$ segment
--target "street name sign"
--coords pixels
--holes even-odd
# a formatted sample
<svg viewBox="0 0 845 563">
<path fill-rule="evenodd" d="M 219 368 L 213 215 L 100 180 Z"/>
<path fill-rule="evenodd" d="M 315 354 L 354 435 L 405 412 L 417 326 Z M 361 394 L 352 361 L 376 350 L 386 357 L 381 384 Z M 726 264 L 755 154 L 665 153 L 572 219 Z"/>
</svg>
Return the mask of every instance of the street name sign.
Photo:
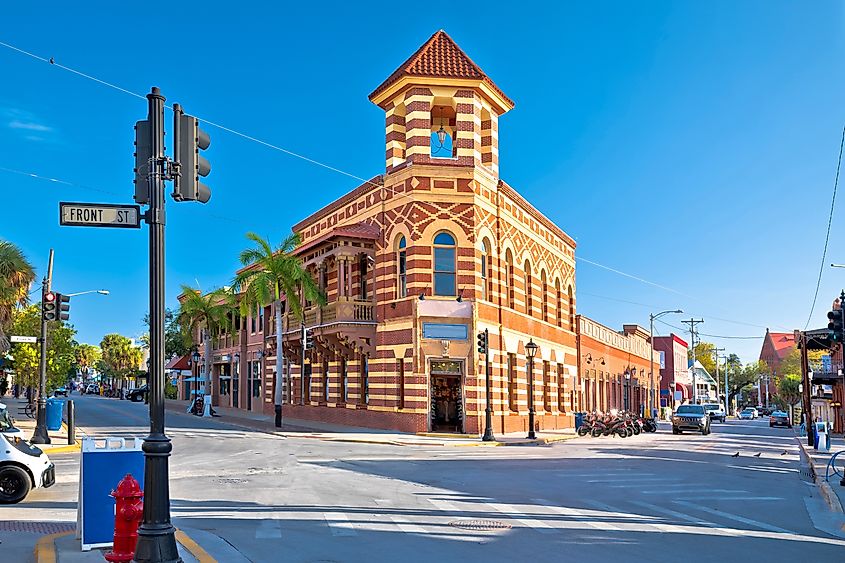
<svg viewBox="0 0 845 563">
<path fill-rule="evenodd" d="M 37 343 L 38 338 L 34 336 L 20 336 L 12 335 L 9 340 L 13 343 Z"/>
<path fill-rule="evenodd" d="M 70 202 L 60 202 L 60 225 L 67 226 L 111 227 L 122 228 L 140 228 L 141 213 L 139 205 L 126 205 Z"/>
</svg>

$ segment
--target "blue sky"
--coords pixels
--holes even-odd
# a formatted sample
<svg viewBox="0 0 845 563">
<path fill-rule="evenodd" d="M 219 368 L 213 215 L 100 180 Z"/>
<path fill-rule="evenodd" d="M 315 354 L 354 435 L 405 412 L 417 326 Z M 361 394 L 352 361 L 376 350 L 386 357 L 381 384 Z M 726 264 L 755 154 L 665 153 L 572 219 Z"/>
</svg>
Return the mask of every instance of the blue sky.
<svg viewBox="0 0 845 563">
<path fill-rule="evenodd" d="M 839 2 L 763 2 L 555 2 L 513 12 L 513 3 L 485 3 L 472 10 L 426 9 L 397 13 L 395 4 L 363 9 L 358 5 L 281 4 L 202 2 L 159 2 L 162 18 L 146 22 L 150 10 L 113 2 L 5 7 L 0 40 L 143 95 L 154 84 L 187 111 L 365 178 L 384 172 L 384 119 L 366 96 L 437 29 L 444 28 L 517 104 L 500 122 L 500 175 L 578 241 L 577 256 L 662 285 L 660 289 L 582 261 L 577 266 L 578 311 L 614 328 L 631 321 L 648 326 L 648 312 L 676 308 L 705 319 L 702 334 L 760 337 L 767 326 L 779 330 L 805 327 L 820 263 L 845 112 L 842 106 L 843 5 Z M 106 332 L 140 335 L 147 304 L 147 231 L 58 227 L 57 201 L 132 202 L 133 122 L 146 116 L 144 101 L 0 46 L 4 87 L 0 91 L 0 236 L 18 243 L 43 273 L 50 246 L 56 248 L 55 288 L 68 292 L 107 287 L 112 295 L 75 298 L 71 315 L 81 341 L 97 343 Z M 209 126 L 212 200 L 208 205 L 168 203 L 167 298 L 172 305 L 182 283 L 210 289 L 230 281 L 249 229 L 279 241 L 295 222 L 356 186 L 355 180 Z M 845 284 L 845 271 L 826 268 L 811 326 L 822 326 L 831 301 Z M 747 360 L 758 356 L 761 339 L 710 339 Z M 845 262 L 845 225 L 835 214 L 827 262 Z M 30 172 L 67 183 L 40 180 L 7 171 Z M 196 15 L 194 19 L 167 19 L 177 14 Z M 661 335 L 674 330 L 657 323 Z"/>
</svg>

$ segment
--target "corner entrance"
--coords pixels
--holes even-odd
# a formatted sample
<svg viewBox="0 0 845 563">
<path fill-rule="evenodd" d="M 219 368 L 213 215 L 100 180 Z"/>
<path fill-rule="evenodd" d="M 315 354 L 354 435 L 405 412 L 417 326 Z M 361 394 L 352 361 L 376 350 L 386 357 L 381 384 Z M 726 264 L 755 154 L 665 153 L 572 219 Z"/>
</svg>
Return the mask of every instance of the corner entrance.
<svg viewBox="0 0 845 563">
<path fill-rule="evenodd" d="M 463 433 L 464 425 L 462 388 L 463 372 L 463 363 L 459 361 L 447 360 L 432 360 L 430 364 L 430 393 L 431 401 L 430 409 L 431 431 Z"/>
</svg>

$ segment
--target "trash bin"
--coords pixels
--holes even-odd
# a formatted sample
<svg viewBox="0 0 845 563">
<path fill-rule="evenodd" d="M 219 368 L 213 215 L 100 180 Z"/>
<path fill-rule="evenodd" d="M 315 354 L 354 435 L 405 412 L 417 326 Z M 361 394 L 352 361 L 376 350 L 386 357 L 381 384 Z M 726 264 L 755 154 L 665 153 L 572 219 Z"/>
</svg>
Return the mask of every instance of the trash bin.
<svg viewBox="0 0 845 563">
<path fill-rule="evenodd" d="M 576 412 L 575 415 L 575 428 L 578 429 L 583 423 L 584 417 L 584 413 L 582 412 Z"/>
<path fill-rule="evenodd" d="M 47 429 L 51 431 L 58 431 L 61 427 L 64 401 L 54 398 L 49 398 L 46 402 L 46 417 Z"/>
</svg>

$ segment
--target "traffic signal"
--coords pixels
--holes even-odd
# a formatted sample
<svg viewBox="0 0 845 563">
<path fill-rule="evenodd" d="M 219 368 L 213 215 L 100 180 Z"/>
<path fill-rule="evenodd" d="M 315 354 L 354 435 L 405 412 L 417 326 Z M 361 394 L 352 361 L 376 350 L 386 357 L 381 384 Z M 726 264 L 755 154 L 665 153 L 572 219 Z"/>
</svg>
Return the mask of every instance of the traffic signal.
<svg viewBox="0 0 845 563">
<path fill-rule="evenodd" d="M 55 301 L 57 305 L 58 319 L 62 321 L 65 321 L 69 320 L 70 301 L 70 297 L 59 293 L 55 293 Z"/>
<path fill-rule="evenodd" d="M 57 319 L 57 311 L 56 294 L 47 291 L 44 295 L 42 303 L 42 319 L 45 321 L 53 321 Z"/>
<path fill-rule="evenodd" d="M 840 308 L 838 309 L 834 309 L 828 312 L 827 316 L 829 320 L 828 327 L 831 339 L 835 342 L 842 342 L 844 334 L 845 328 L 845 310 Z"/>
<path fill-rule="evenodd" d="M 477 336 L 477 347 L 479 354 L 486 354 L 488 351 L 488 332 L 485 328 L 485 331 L 479 332 Z"/>
<path fill-rule="evenodd" d="M 147 176 L 150 171 L 149 161 L 152 155 L 150 128 L 150 124 L 148 120 L 137 121 L 135 127 L 135 169 L 134 167 L 135 177 L 134 181 L 135 189 L 134 198 L 135 202 L 141 205 L 145 205 L 149 203 L 149 190 Z"/>
<path fill-rule="evenodd" d="M 314 347 L 314 343 L 313 332 L 303 327 L 303 331 L 305 350 L 312 350 Z"/>
<path fill-rule="evenodd" d="M 210 188 L 199 181 L 201 177 L 207 176 L 211 170 L 211 165 L 205 158 L 200 155 L 200 150 L 206 150 L 210 144 L 210 138 L 208 134 L 199 128 L 197 118 L 183 113 L 181 108 L 178 104 L 174 104 L 174 158 L 179 164 L 179 173 L 174 176 L 174 189 L 172 195 L 176 201 L 198 201 L 202 203 L 207 203 L 211 196 Z"/>
</svg>

